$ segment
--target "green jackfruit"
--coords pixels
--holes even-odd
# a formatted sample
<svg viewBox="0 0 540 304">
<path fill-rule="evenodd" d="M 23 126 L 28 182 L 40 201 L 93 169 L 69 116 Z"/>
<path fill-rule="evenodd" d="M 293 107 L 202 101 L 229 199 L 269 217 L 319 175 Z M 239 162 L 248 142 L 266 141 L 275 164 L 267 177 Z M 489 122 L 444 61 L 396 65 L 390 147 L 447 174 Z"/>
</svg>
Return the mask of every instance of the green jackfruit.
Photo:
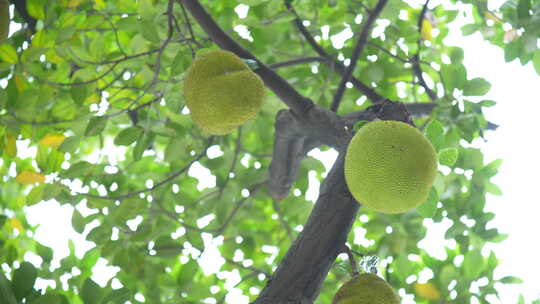
<svg viewBox="0 0 540 304">
<path fill-rule="evenodd" d="M 265 93 L 264 83 L 240 58 L 231 52 L 222 50 L 214 50 L 197 57 L 191 65 L 184 80 L 184 93 L 186 104 L 190 111 L 194 123 L 207 133 L 214 135 L 223 135 L 231 132 L 241 125 L 254 118 L 261 109 Z"/>
<path fill-rule="evenodd" d="M 427 198 L 430 189 L 434 181 L 437 170 L 437 155 L 432 145 L 419 130 L 406 123 L 395 121 L 374 121 L 365 125 L 355 134 L 348 147 L 345 159 L 345 179 L 349 189 L 355 199 L 369 209 L 384 213 L 402 213 L 414 208 L 423 203 Z"/>
<path fill-rule="evenodd" d="M 0 0 L 0 44 L 4 42 L 8 38 L 10 21 L 9 8 L 9 4 L 7 0 Z"/>
<path fill-rule="evenodd" d="M 334 296 L 332 304 L 400 304 L 400 298 L 390 285 L 386 281 L 374 274 L 360 274 L 341 286 L 337 293 Z"/>
</svg>

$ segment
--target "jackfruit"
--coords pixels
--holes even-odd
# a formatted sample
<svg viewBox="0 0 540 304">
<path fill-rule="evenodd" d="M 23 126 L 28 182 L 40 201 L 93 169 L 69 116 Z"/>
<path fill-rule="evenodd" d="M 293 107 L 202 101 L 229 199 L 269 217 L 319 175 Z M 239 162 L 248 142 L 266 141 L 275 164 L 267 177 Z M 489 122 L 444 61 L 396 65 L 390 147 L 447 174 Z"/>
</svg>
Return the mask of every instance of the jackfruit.
<svg viewBox="0 0 540 304">
<path fill-rule="evenodd" d="M 425 201 L 435 178 L 438 164 L 437 155 L 432 145 L 419 130 L 408 124 L 397 121 L 373 121 L 360 128 L 351 141 L 347 149 L 344 167 L 345 180 L 351 193 L 356 200 L 367 208 L 378 212 L 395 214 L 405 212 L 416 207 Z"/>
<path fill-rule="evenodd" d="M 184 93 L 186 104 L 190 111 L 194 123 L 207 133 L 214 135 L 223 135 L 231 132 L 256 116 L 261 109 L 265 93 L 264 82 L 240 58 L 231 52 L 223 50 L 214 50 L 197 57 L 192 63 L 188 70 L 184 80 Z"/>
<path fill-rule="evenodd" d="M 8 38 L 10 21 L 9 8 L 9 4 L 7 0 L 0 0 L 0 44 L 4 42 Z"/>
<path fill-rule="evenodd" d="M 390 285 L 386 281 L 374 274 L 369 273 L 365 273 L 359 275 L 342 285 L 333 298 L 332 304 L 400 304 L 400 298 Z"/>
</svg>

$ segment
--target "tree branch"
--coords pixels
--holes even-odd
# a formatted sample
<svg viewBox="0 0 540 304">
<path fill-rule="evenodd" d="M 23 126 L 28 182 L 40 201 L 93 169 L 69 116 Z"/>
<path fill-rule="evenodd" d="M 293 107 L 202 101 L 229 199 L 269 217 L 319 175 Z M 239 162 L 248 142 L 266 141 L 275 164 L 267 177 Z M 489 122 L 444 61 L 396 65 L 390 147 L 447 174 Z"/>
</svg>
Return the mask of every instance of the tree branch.
<svg viewBox="0 0 540 304">
<path fill-rule="evenodd" d="M 112 196 L 105 196 L 95 195 L 87 193 L 78 193 L 88 197 L 99 199 L 112 200 L 121 200 L 143 193 L 152 191 L 156 189 L 161 186 L 170 182 L 185 172 L 188 171 L 192 164 L 196 162 L 202 158 L 206 153 L 208 149 L 212 144 L 214 137 L 210 137 L 204 149 L 193 159 L 184 167 L 151 187 L 143 189 L 130 192 L 122 195 Z"/>
<path fill-rule="evenodd" d="M 363 120 L 369 121 L 373 120 L 381 114 L 381 110 L 389 113 L 393 111 L 400 113 L 396 120 L 403 120 L 402 111 L 398 103 L 391 103 L 386 103 L 386 107 L 382 107 L 379 105 L 374 105 L 364 110 L 348 113 L 342 116 L 345 122 L 348 127 L 352 127 L 356 122 Z M 421 117 L 427 115 L 429 115 L 432 111 L 439 104 L 433 103 L 414 103 L 410 104 L 404 103 L 402 104 L 410 115 L 414 117 Z"/>
<path fill-rule="evenodd" d="M 295 17 L 294 21 L 298 29 L 303 36 L 313 49 L 319 56 L 328 59 L 323 61 L 331 70 L 343 76 L 346 72 L 346 68 L 342 63 L 331 56 L 318 44 L 303 24 L 299 16 L 292 6 L 289 0 L 284 2 L 287 8 Z M 368 98 L 374 103 L 379 103 L 387 99 L 386 98 L 378 94 L 375 90 L 361 82 L 361 81 L 354 77 L 351 77 L 350 80 L 354 87 L 364 94 Z"/>
<path fill-rule="evenodd" d="M 418 45 L 418 50 L 416 54 L 412 58 L 413 71 L 417 78 L 419 83 L 426 91 L 430 99 L 434 101 L 438 99 L 437 95 L 427 84 L 423 76 L 422 71 L 420 64 L 420 60 L 419 55 L 422 43 L 422 37 L 420 37 L 417 43 Z M 421 34 L 422 31 L 423 23 L 429 2 L 431 0 L 426 0 L 419 17 L 417 25 Z"/>
<path fill-rule="evenodd" d="M 304 58 L 300 58 L 282 62 L 278 63 L 270 64 L 268 67 L 275 70 L 276 69 L 289 66 L 313 62 L 323 62 L 327 60 L 327 58 L 319 57 L 306 57 Z"/>
<path fill-rule="evenodd" d="M 340 252 L 354 221 L 359 205 L 351 196 L 344 180 L 343 171 L 344 153 L 341 153 L 322 185 L 320 191 L 320 195 L 302 231 L 293 243 L 278 267 L 257 299 L 254 304 L 296 304 L 313 303 L 319 293 L 320 288 L 326 276 L 337 256 Z"/>
<path fill-rule="evenodd" d="M 298 133 L 302 128 L 291 113 L 286 110 L 280 110 L 276 116 L 275 128 L 274 147 L 272 161 L 269 167 L 268 191 L 271 196 L 279 200 L 284 199 L 289 193 L 297 177 L 298 170 L 301 162 L 305 157 L 307 152 L 316 147 L 322 145 L 320 141 L 309 138 Z"/>
<path fill-rule="evenodd" d="M 337 112 L 340 103 L 345 91 L 346 83 L 350 81 L 353 72 L 356 66 L 362 50 L 367 42 L 373 24 L 379 15 L 382 11 L 388 0 L 379 0 L 375 8 L 371 12 L 365 24 L 362 29 L 352 55 L 350 65 L 347 67 L 336 92 L 334 96 L 333 101 L 330 108 L 333 112 Z"/>
</svg>

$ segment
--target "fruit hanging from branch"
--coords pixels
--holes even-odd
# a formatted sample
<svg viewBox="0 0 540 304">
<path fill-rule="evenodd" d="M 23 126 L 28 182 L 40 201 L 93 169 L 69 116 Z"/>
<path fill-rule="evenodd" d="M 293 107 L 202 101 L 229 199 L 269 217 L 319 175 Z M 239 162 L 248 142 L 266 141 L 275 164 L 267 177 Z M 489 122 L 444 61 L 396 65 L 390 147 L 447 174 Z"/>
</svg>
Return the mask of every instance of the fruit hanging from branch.
<svg viewBox="0 0 540 304">
<path fill-rule="evenodd" d="M 384 121 L 380 120 L 368 123 L 355 134 L 348 147 L 345 160 L 345 179 L 349 189 L 355 199 L 369 209 L 384 213 L 401 213 L 412 209 L 425 202 L 436 175 L 438 162 L 436 152 L 431 144 L 418 129 L 408 124 L 397 121 Z"/>
<path fill-rule="evenodd" d="M 264 83 L 258 75 L 254 73 L 243 60 L 231 52 L 222 50 L 213 50 L 198 56 L 192 63 L 184 80 L 184 93 L 186 104 L 190 111 L 194 123 L 207 133 L 214 135 L 226 135 L 255 117 L 261 108 L 265 93 Z"/>
<path fill-rule="evenodd" d="M 400 304 L 400 298 L 391 286 L 384 280 L 375 274 L 369 273 L 364 273 L 355 277 L 340 287 L 340 288 L 334 296 L 332 304 Z"/>
</svg>

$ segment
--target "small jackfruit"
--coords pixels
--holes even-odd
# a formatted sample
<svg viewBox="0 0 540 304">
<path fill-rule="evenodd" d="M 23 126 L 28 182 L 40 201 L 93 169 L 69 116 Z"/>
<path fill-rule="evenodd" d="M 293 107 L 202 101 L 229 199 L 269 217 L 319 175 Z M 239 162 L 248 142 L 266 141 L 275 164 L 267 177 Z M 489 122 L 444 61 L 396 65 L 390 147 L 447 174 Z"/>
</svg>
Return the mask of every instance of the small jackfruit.
<svg viewBox="0 0 540 304">
<path fill-rule="evenodd" d="M 10 21 L 9 6 L 9 2 L 6 0 L 0 0 L 0 44 L 2 43 L 8 38 Z"/>
<path fill-rule="evenodd" d="M 436 176 L 438 162 L 436 153 L 432 145 L 419 130 L 408 124 L 397 121 L 373 121 L 365 125 L 355 134 L 348 147 L 345 158 L 344 171 L 346 184 L 355 199 L 369 209 L 384 213 L 400 213 L 405 212 L 416 207 L 425 201 Z"/>
<path fill-rule="evenodd" d="M 246 122 L 254 118 L 261 109 L 265 93 L 264 83 L 257 74 L 250 70 L 247 64 L 232 52 L 221 50 L 214 50 L 203 54 L 195 59 L 188 70 L 184 80 L 184 93 L 186 104 L 190 111 L 194 123 L 207 133 L 214 135 L 222 135 L 227 134 Z"/>
<path fill-rule="evenodd" d="M 374 274 L 369 273 L 365 273 L 359 275 L 342 285 L 333 298 L 332 304 L 400 304 L 400 298 L 390 285 L 386 281 Z"/>
</svg>

